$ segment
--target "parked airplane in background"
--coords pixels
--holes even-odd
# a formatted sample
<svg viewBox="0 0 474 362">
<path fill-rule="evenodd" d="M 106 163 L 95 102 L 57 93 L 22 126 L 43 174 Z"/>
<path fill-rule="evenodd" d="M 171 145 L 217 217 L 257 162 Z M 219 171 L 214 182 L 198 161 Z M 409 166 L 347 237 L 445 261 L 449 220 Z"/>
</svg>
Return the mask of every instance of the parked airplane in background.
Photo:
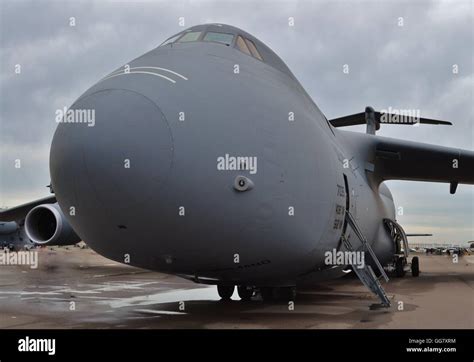
<svg viewBox="0 0 474 362">
<path fill-rule="evenodd" d="M 50 174 L 55 196 L 2 212 L 0 220 L 25 219 L 26 232 L 34 242 L 41 243 L 57 238 L 76 237 L 73 230 L 94 250 L 108 258 L 142 268 L 178 275 L 199 283 L 216 284 L 222 299 L 229 299 L 237 285 L 241 299 L 248 300 L 258 290 L 266 300 L 278 297 L 293 298 L 296 286 L 344 275 L 350 266 L 365 285 L 386 305 L 390 303 L 376 274 L 388 280 L 385 269 L 394 269 L 401 277 L 409 265 L 406 235 L 395 219 L 394 200 L 384 180 L 410 180 L 449 183 L 451 194 L 455 193 L 458 183 L 474 184 L 474 152 L 376 136 L 381 124 L 451 124 L 443 121 L 376 112 L 369 106 L 364 112 L 328 121 L 285 64 L 270 48 L 248 33 L 229 25 L 209 24 L 192 27 L 172 37 L 156 48 L 110 73 L 84 93 L 70 108 L 73 112 L 58 125 L 50 150 Z M 340 130 L 345 126 L 367 124 L 367 134 Z M 90 122 L 74 121 L 74 117 L 83 113 L 93 117 Z M 411 259 L 412 274 L 419 275 L 418 258 Z M 328 263 L 329 255 L 337 256 Z"/>
<path fill-rule="evenodd" d="M 35 245 L 30 241 L 25 232 L 24 225 L 20 222 L 14 221 L 4 222 L 0 221 L 0 250 L 1 250 L 6 248 L 10 250 L 29 249 Z"/>
<path fill-rule="evenodd" d="M 51 196 L 10 209 L 0 209 L 0 249 L 18 250 L 31 248 L 42 245 L 55 246 L 72 245 L 78 243 L 80 239 L 67 222 L 58 206 L 50 204 L 55 202 L 55 197 Z M 17 213 L 18 210 L 29 210 L 38 205 L 43 205 L 41 210 L 45 209 L 52 213 L 57 208 L 57 213 L 51 215 L 55 217 L 47 219 L 30 220 L 30 227 L 28 230 L 25 226 L 26 213 Z M 51 236 L 45 239 L 39 238 L 33 234 L 31 238 L 29 233 L 34 232 L 36 229 L 38 233 L 44 233 Z M 4 221 L 3 215 L 10 215 L 7 219 L 11 221 Z"/>
</svg>

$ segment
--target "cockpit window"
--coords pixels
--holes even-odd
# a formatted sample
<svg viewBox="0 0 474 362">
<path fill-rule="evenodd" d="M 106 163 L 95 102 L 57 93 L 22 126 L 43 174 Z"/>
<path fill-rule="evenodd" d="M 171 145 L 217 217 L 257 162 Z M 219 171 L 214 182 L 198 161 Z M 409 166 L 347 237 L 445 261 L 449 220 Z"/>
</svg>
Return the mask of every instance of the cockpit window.
<svg viewBox="0 0 474 362">
<path fill-rule="evenodd" d="M 199 38 L 201 34 L 201 32 L 186 32 L 182 37 L 177 40 L 178 43 L 189 42 L 197 41 Z"/>
<path fill-rule="evenodd" d="M 241 52 L 263 62 L 269 66 L 274 68 L 284 73 L 294 80 L 297 80 L 282 60 L 272 51 L 267 46 L 251 35 L 234 27 L 223 24 L 208 24 L 204 25 L 199 25 L 180 32 L 179 34 L 167 39 L 162 45 L 166 45 L 166 48 L 176 45 L 178 49 L 186 43 L 193 42 L 209 42 L 224 44 L 235 49 L 229 49 L 229 53 L 234 52 L 234 56 L 238 56 L 237 50 Z M 219 47 L 215 48 L 218 52 Z"/>
<path fill-rule="evenodd" d="M 247 39 L 245 39 L 246 44 L 252 55 L 253 56 L 258 59 L 262 61 L 264 60 L 258 51 L 255 45 L 251 40 Z"/>
<path fill-rule="evenodd" d="M 251 55 L 250 51 L 247 46 L 243 38 L 239 35 L 237 38 L 236 43 L 238 49 L 243 52 L 249 55 Z"/>
<path fill-rule="evenodd" d="M 203 39 L 205 41 L 209 41 L 222 43 L 228 45 L 232 43 L 233 38 L 233 34 L 216 32 L 207 32 Z"/>
<path fill-rule="evenodd" d="M 162 46 L 173 43 L 175 41 L 183 34 L 181 33 L 178 34 L 168 39 L 159 46 Z"/>
<path fill-rule="evenodd" d="M 250 40 L 239 35 L 237 37 L 236 43 L 236 47 L 241 51 L 262 61 L 263 61 L 263 59 L 261 55 L 257 49 L 253 41 Z"/>
</svg>

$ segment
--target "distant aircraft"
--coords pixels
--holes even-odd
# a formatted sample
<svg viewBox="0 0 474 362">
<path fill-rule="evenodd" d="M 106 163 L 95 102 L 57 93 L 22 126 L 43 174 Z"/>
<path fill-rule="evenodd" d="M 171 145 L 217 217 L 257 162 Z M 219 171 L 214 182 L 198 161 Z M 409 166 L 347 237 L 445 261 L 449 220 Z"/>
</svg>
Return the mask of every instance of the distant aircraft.
<svg viewBox="0 0 474 362">
<path fill-rule="evenodd" d="M 5 249 L 14 250 L 27 249 L 34 246 L 27 236 L 24 229 L 23 224 L 15 221 L 11 221 L 9 222 L 0 222 L 0 250 Z"/>
<path fill-rule="evenodd" d="M 451 194 L 455 193 L 457 184 L 474 184 L 474 152 L 378 136 L 376 132 L 383 123 L 404 125 L 423 124 L 451 125 L 447 122 L 399 114 L 377 112 L 368 106 L 364 112 L 329 120 L 323 114 L 282 60 L 266 45 L 241 29 L 223 24 L 208 24 L 193 27 L 173 36 L 156 48 L 108 74 L 76 100 L 57 127 L 50 150 L 50 171 L 54 198 L 1 212 L 0 219 L 9 221 L 25 216 L 26 232 L 35 243 L 45 242 L 54 237 L 71 237 L 73 230 L 94 250 L 108 258 L 142 268 L 178 275 L 198 283 L 215 284 L 222 299 L 230 299 L 236 287 L 241 300 L 249 300 L 258 290 L 265 300 L 294 299 L 295 287 L 344 275 L 350 265 L 361 281 L 387 306 L 391 304 L 379 280 L 380 276 L 388 280 L 386 270 L 393 269 L 401 277 L 410 266 L 415 277 L 419 272 L 418 257 L 413 257 L 409 263 L 406 234 L 396 220 L 393 198 L 384 180 L 409 180 L 448 183 Z M 339 129 L 356 124 L 367 124 L 366 134 Z"/>
<path fill-rule="evenodd" d="M 42 245 L 55 246 L 73 245 L 79 242 L 80 239 L 71 227 L 64 217 L 61 210 L 55 201 L 55 196 L 50 196 L 10 209 L 4 209 L 0 210 L 0 220 L 10 220 L 8 221 L 0 221 L 0 249 L 6 248 L 13 251 L 24 249 L 29 249 L 33 247 Z M 25 220 L 28 215 L 29 228 L 25 227 Z"/>
</svg>

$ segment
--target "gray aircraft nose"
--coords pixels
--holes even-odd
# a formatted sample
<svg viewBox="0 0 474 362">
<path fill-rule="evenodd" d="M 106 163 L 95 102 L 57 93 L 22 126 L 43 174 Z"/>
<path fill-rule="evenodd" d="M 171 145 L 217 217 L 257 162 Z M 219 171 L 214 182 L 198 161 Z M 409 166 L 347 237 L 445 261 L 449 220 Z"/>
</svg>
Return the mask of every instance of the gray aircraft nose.
<svg viewBox="0 0 474 362">
<path fill-rule="evenodd" d="M 137 214 L 138 210 L 150 209 L 149 204 L 158 201 L 164 190 L 171 168 L 173 156 L 173 141 L 171 131 L 165 116 L 156 103 L 143 95 L 133 91 L 121 89 L 106 89 L 84 96 L 77 101 L 69 110 L 75 112 L 76 122 L 70 122 L 67 118 L 63 123 L 59 124 L 52 143 L 50 158 L 51 177 L 54 189 L 61 207 L 74 207 L 78 209 L 71 222 L 84 230 L 83 234 L 91 233 L 94 226 L 92 221 L 103 220 L 103 226 L 110 226 L 127 228 Z M 78 117 L 84 121 L 78 123 Z"/>
</svg>

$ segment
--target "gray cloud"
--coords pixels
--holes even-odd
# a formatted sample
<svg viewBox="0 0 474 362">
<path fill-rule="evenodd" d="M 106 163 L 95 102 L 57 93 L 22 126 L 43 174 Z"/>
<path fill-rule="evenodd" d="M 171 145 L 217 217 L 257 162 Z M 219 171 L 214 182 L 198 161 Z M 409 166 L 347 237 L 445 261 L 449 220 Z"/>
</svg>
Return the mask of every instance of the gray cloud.
<svg viewBox="0 0 474 362">
<path fill-rule="evenodd" d="M 55 128 L 54 113 L 57 108 L 70 105 L 82 92 L 108 72 L 156 46 L 169 36 L 182 30 L 178 23 L 178 17 L 185 17 L 186 27 L 207 22 L 223 22 L 242 28 L 261 39 L 281 56 L 328 118 L 362 111 L 367 104 L 379 109 L 388 107 L 418 109 L 427 117 L 452 120 L 454 127 L 426 126 L 416 127 L 388 126 L 381 128 L 380 135 L 470 149 L 474 149 L 473 62 L 473 4 L 470 0 L 451 3 L 440 1 L 359 2 L 337 1 L 161 1 L 157 2 L 25 1 L 1 0 L 1 10 L 0 137 L 0 205 L 10 206 L 44 195 L 47 191 L 44 187 L 49 181 L 48 161 L 49 145 Z M 471 187 L 461 187 L 455 196 L 449 195 L 446 185 L 405 182 L 390 182 L 398 206 L 402 204 L 406 213 L 399 218 L 409 231 L 432 231 L 435 224 L 438 241 L 463 241 L 474 238 L 474 192 Z M 15 158 L 22 160 L 22 169 L 13 168 Z M 295 27 L 287 27 L 288 17 L 295 17 Z M 14 74 L 15 64 L 22 64 L 22 74 Z M 69 27 L 69 17 L 76 17 L 76 27 Z M 350 74 L 343 74 L 343 64 L 349 64 Z M 459 65 L 459 74 L 452 74 L 453 64 Z M 403 17 L 404 27 L 398 26 L 399 17 Z M 353 130 L 364 131 L 363 126 Z"/>
</svg>

